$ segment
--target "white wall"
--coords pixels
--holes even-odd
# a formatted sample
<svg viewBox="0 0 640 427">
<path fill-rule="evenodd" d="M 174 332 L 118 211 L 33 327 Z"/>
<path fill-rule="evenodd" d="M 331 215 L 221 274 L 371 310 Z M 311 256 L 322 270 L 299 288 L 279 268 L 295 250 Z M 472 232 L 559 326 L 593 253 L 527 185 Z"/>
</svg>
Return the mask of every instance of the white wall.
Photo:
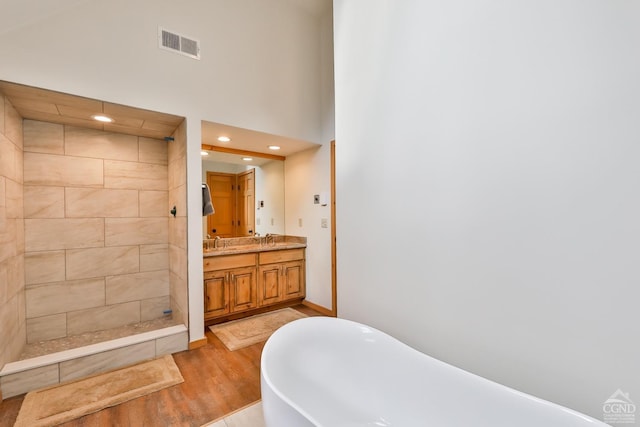
<svg viewBox="0 0 640 427">
<path fill-rule="evenodd" d="M 335 97 L 334 74 L 334 55 L 333 32 L 333 19 L 332 6 L 321 18 L 320 25 L 320 64 L 321 104 L 322 142 L 324 145 L 335 139 Z"/>
<path fill-rule="evenodd" d="M 640 152 L 638 119 L 640 111 L 640 2 L 605 2 L 593 0 L 515 1 L 466 0 L 427 2 L 416 0 L 337 0 L 334 5 L 335 33 L 339 315 L 375 326 L 434 356 L 478 374 L 602 419 L 602 403 L 619 388 L 640 400 L 639 285 L 638 253 L 640 206 Z"/>
<path fill-rule="evenodd" d="M 200 128 L 202 119 L 320 143 L 326 135 L 321 115 L 322 63 L 320 51 L 320 18 L 286 0 L 260 0 L 218 1 L 191 0 L 178 3 L 166 0 L 113 1 L 108 2 L 68 1 L 61 3 L 71 7 L 54 14 L 39 13 L 21 23 L 3 13 L 3 21 L 15 22 L 10 28 L 4 27 L 0 41 L 0 79 L 132 106 L 181 115 L 187 117 L 187 135 L 188 201 L 190 341 L 204 338 L 202 305 L 201 189 Z M 201 41 L 202 60 L 198 61 L 157 49 L 157 25 Z M 15 19 L 20 20 L 24 15 L 15 14 Z"/>
<path fill-rule="evenodd" d="M 0 41 L 0 53 L 13 60 L 2 64 L 0 75 L 2 79 L 95 98 L 184 115 L 191 111 L 216 122 L 317 142 L 321 141 L 320 106 L 320 54 L 319 45 L 320 19 L 292 6 L 288 0 L 259 1 L 255 0 L 225 1 L 189 0 L 178 4 L 168 0 L 143 0 L 137 1 L 115 0 L 108 2 L 84 1 L 56 15 L 49 15 L 5 34 Z M 201 60 L 197 61 L 159 49 L 157 37 L 158 25 L 201 41 Z"/>
<path fill-rule="evenodd" d="M 306 262 L 306 299 L 315 304 L 331 310 L 331 216 L 330 205 L 314 204 L 314 195 L 330 191 L 330 144 L 325 144 L 320 147 L 307 150 L 288 157 L 285 161 L 285 217 L 287 234 L 307 237 Z M 327 228 L 321 228 L 321 222 L 324 217 L 327 221 Z"/>
<path fill-rule="evenodd" d="M 255 194 L 256 206 L 260 201 L 264 201 L 264 207 L 256 207 L 256 211 L 255 215 L 256 221 L 256 230 L 262 237 L 269 233 L 274 234 L 284 234 L 286 213 L 285 207 L 284 176 L 284 163 L 278 160 L 274 160 L 256 168 L 255 185 Z"/>
<path fill-rule="evenodd" d="M 320 81 L 321 89 L 321 112 L 322 134 L 321 147 L 313 148 L 287 157 L 285 161 L 285 228 L 287 234 L 307 237 L 306 262 L 306 300 L 326 309 L 332 310 L 331 279 L 331 216 L 330 205 L 322 206 L 313 204 L 313 196 L 322 192 L 331 193 L 331 171 L 330 144 L 335 137 L 334 61 L 333 54 L 333 15 L 329 13 L 322 16 L 320 25 L 321 75 Z M 323 218 L 327 220 L 327 228 L 321 228 L 321 222 Z M 298 225 L 301 218 L 302 226 Z"/>
</svg>

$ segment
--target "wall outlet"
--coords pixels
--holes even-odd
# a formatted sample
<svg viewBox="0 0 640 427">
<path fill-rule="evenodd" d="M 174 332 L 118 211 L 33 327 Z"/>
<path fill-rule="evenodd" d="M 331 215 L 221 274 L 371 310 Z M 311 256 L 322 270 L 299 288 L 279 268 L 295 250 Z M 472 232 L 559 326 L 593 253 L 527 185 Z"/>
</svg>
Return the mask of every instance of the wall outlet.
<svg viewBox="0 0 640 427">
<path fill-rule="evenodd" d="M 275 222 L 274 218 L 271 218 L 271 222 L 270 220 L 272 227 L 275 223 Z"/>
<path fill-rule="evenodd" d="M 256 225 L 260 225 L 260 221 L 261 222 L 259 217 L 257 218 L 256 219 Z"/>
<path fill-rule="evenodd" d="M 321 228 L 328 228 L 328 219 L 326 218 L 321 218 Z"/>
</svg>

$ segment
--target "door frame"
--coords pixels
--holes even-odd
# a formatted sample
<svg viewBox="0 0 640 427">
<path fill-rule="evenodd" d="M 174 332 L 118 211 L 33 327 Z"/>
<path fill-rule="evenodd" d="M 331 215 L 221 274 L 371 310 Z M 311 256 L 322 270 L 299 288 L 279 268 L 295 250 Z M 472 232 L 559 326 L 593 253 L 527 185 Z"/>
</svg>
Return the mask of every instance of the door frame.
<svg viewBox="0 0 640 427">
<path fill-rule="evenodd" d="M 331 241 L 331 291 L 332 303 L 331 312 L 332 316 L 337 317 L 337 261 L 336 222 L 336 163 L 335 159 L 336 155 L 335 150 L 335 140 L 331 140 L 331 150 L 331 173 L 330 171 L 331 179 Z"/>
</svg>

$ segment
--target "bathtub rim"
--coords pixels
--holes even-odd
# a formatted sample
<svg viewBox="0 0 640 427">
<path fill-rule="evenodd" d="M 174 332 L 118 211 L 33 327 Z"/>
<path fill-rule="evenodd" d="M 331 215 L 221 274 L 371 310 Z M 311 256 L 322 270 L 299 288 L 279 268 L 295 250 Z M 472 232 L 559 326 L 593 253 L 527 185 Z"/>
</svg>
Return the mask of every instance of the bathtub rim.
<svg viewBox="0 0 640 427">
<path fill-rule="evenodd" d="M 272 346 L 277 345 L 271 338 L 282 330 L 297 327 L 303 322 L 309 323 L 314 322 L 327 322 L 332 323 L 339 322 L 350 326 L 365 327 L 402 346 L 448 369 L 468 375 L 492 387 L 501 389 L 517 398 L 529 400 L 534 404 L 540 404 L 582 419 L 584 421 L 591 423 L 596 427 L 609 425 L 602 421 L 583 413 L 554 402 L 533 395 L 508 386 L 466 370 L 436 358 L 420 351 L 387 333 L 371 326 L 355 321 L 342 318 L 323 316 L 315 316 L 295 320 L 281 327 L 269 337 L 262 350 L 260 378 L 265 380 L 271 392 L 304 417 L 315 426 L 323 426 L 318 420 L 281 392 L 279 388 L 275 387 L 265 368 L 267 362 L 264 356 Z"/>
<path fill-rule="evenodd" d="M 337 319 L 339 318 L 323 316 L 315 316 L 297 319 L 284 325 L 274 332 L 267 340 L 263 348 L 261 357 L 260 368 L 260 373 L 261 381 L 264 380 L 269 388 L 269 390 L 285 403 L 295 410 L 315 426 L 321 426 L 318 420 L 317 420 L 297 404 L 293 402 L 279 390 L 279 388 L 275 387 L 271 379 L 267 374 L 268 370 L 265 367 L 267 361 L 264 355 L 268 353 L 269 348 L 275 345 L 275 340 L 270 339 L 281 330 L 290 328 L 294 324 L 320 318 Z M 263 403 L 263 414 L 265 410 L 265 407 Z M 351 322 L 345 319 L 339 319 Z"/>
</svg>

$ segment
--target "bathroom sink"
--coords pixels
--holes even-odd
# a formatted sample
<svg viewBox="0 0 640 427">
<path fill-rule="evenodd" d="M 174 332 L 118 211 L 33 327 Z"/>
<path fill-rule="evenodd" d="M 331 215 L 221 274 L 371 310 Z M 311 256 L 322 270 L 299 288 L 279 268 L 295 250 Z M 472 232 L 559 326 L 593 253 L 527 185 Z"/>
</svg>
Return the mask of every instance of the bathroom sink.
<svg viewBox="0 0 640 427">
<path fill-rule="evenodd" d="M 207 239 L 203 240 L 203 254 L 211 256 L 212 255 L 230 254 L 248 252 L 269 251 L 274 250 L 285 249 L 291 247 L 306 247 L 306 243 L 301 242 L 283 241 L 265 243 L 264 238 L 260 239 L 253 237 L 243 237 L 239 238 Z"/>
</svg>

